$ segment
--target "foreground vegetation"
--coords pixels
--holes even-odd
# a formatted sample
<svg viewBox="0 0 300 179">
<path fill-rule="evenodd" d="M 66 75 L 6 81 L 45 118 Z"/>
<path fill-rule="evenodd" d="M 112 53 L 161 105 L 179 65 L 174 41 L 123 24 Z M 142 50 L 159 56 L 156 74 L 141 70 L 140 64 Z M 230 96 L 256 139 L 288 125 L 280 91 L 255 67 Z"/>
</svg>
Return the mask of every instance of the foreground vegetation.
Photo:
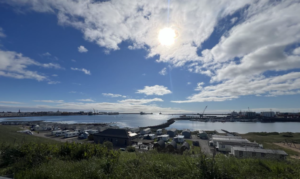
<svg viewBox="0 0 300 179">
<path fill-rule="evenodd" d="M 218 178 L 300 178 L 300 161 L 292 159 L 286 161 L 247 159 L 238 159 L 217 154 L 214 158 L 206 156 L 201 152 L 200 146 L 181 155 L 164 153 L 160 153 L 153 151 L 142 153 L 135 151 L 129 148 L 125 151 L 112 150 L 112 147 L 108 142 L 103 145 L 89 144 L 62 143 L 49 139 L 32 136 L 15 132 L 21 128 L 14 126 L 0 126 L 0 176 L 10 176 L 16 178 L 21 178 L 40 179 L 45 178 L 49 179 L 66 178 L 74 179 L 91 178 L 140 178 Z M 285 137 L 281 134 L 264 134 L 250 133 L 243 136 L 247 138 L 262 143 L 280 142 Z M 293 134 L 294 141 L 298 139 L 298 134 Z M 192 146 L 192 141 L 188 141 Z"/>
<path fill-rule="evenodd" d="M 136 152 L 123 152 L 116 150 L 109 150 L 105 145 L 89 144 L 65 143 L 60 145 L 52 144 L 46 144 L 27 143 L 18 145 L 10 145 L 2 144 L 0 147 L 0 175 L 12 175 L 16 178 L 28 178 L 32 179 L 37 178 L 47 178 L 51 179 L 64 178 L 76 179 L 89 178 L 167 178 L 300 178 L 300 161 L 296 160 L 281 161 L 269 160 L 245 159 L 238 159 L 222 155 L 218 155 L 214 158 L 208 157 L 201 153 L 193 155 L 187 152 L 183 155 L 178 155 L 163 153 L 159 153 L 155 151 L 142 153 Z"/>
<path fill-rule="evenodd" d="M 42 143 L 53 144 L 58 144 L 61 142 L 56 141 L 51 139 L 38 137 L 17 132 L 18 131 L 25 130 L 20 126 L 16 126 L 0 125 L 0 143 L 2 143 L 4 142 L 8 144 L 18 144 L 26 142 Z"/>
</svg>

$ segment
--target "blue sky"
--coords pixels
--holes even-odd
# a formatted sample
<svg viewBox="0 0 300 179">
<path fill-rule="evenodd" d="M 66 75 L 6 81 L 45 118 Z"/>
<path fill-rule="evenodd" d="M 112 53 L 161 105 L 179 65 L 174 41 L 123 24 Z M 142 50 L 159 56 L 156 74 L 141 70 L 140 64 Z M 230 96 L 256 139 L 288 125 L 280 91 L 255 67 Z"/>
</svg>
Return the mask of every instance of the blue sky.
<svg viewBox="0 0 300 179">
<path fill-rule="evenodd" d="M 245 110 L 249 107 L 257 112 L 266 110 L 299 111 L 300 83 L 300 20 L 296 15 L 300 5 L 299 1 L 259 1 L 255 2 L 249 1 L 192 1 L 185 3 L 178 1 L 170 1 L 168 14 L 168 1 L 108 1 L 104 2 L 94 1 L 58 1 L 42 0 L 37 2 L 33 0 L 0 1 L 0 111 L 12 110 L 35 111 L 55 110 L 74 111 L 82 110 L 89 111 L 94 108 L 101 111 L 138 112 L 201 112 L 206 105 L 209 111 L 222 112 Z M 161 30 L 168 28 L 175 34 L 174 43 L 166 45 L 158 38 Z"/>
</svg>

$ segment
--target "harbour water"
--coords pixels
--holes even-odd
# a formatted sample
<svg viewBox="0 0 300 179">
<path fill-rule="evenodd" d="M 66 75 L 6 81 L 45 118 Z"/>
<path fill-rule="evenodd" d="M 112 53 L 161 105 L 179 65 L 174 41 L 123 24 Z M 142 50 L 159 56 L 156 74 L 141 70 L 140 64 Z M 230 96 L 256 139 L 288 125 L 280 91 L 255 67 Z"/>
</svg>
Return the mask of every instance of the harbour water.
<svg viewBox="0 0 300 179">
<path fill-rule="evenodd" d="M 4 118 L 0 118 L 0 121 L 7 120 L 37 121 L 41 120 L 47 122 L 73 123 L 114 123 L 120 127 L 140 127 L 156 125 L 164 123 L 169 119 L 173 118 L 177 118 L 180 116 L 170 115 L 160 115 L 156 114 L 150 115 L 137 115 L 122 114 L 118 115 L 94 115 L 90 116 L 86 115 L 72 116 L 52 116 L 30 117 L 22 117 Z M 215 130 L 219 131 L 223 129 L 233 132 L 243 133 L 254 132 L 300 132 L 300 122 L 279 122 L 271 123 L 249 122 L 224 122 L 226 123 L 218 122 L 203 122 L 184 120 L 178 120 L 167 128 L 185 129 L 196 130 Z"/>
</svg>

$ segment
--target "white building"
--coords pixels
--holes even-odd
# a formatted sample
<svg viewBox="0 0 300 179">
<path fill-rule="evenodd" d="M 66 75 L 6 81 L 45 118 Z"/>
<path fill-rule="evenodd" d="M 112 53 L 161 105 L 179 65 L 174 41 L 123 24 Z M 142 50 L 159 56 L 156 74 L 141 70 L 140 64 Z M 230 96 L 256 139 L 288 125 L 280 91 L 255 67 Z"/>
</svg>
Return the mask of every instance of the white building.
<svg viewBox="0 0 300 179">
<path fill-rule="evenodd" d="M 214 146 L 218 145 L 217 144 L 217 142 L 229 142 L 244 143 L 250 143 L 250 141 L 246 139 L 238 138 L 212 138 L 213 147 Z M 231 137 L 233 136 L 229 136 L 227 137 Z"/>
<path fill-rule="evenodd" d="M 169 135 L 167 134 L 159 136 L 158 137 L 158 142 L 160 140 L 165 141 L 165 142 L 169 140 Z"/>
<path fill-rule="evenodd" d="M 177 135 L 174 139 L 175 141 L 179 143 L 183 143 L 185 140 L 184 141 L 185 136 L 181 135 Z"/>
<path fill-rule="evenodd" d="M 156 138 L 156 135 L 154 134 L 148 134 L 152 141 L 153 140 Z"/>
<path fill-rule="evenodd" d="M 261 116 L 266 117 L 275 117 L 275 112 L 271 111 L 267 111 L 269 112 L 261 112 Z"/>
<path fill-rule="evenodd" d="M 248 143 L 232 142 L 217 142 L 216 148 L 218 151 L 225 152 L 231 152 L 232 147 L 252 147 L 259 148 L 263 146 L 261 146 L 257 143 Z"/>
<path fill-rule="evenodd" d="M 156 133 L 157 135 L 161 135 L 162 133 L 162 129 L 157 129 Z"/>
<path fill-rule="evenodd" d="M 262 158 L 271 159 L 280 159 L 285 160 L 287 155 L 288 155 L 285 151 L 279 150 L 262 149 L 258 148 L 248 147 L 232 147 L 231 152 L 232 155 L 238 158 L 245 158 L 249 157 L 256 158 L 264 159 Z"/>
<path fill-rule="evenodd" d="M 77 132 L 66 132 L 64 136 L 65 138 L 74 137 L 78 136 L 79 133 Z"/>
<path fill-rule="evenodd" d="M 146 128 L 146 129 L 141 130 L 140 134 L 143 135 L 151 133 L 151 129 L 150 128 Z"/>
</svg>

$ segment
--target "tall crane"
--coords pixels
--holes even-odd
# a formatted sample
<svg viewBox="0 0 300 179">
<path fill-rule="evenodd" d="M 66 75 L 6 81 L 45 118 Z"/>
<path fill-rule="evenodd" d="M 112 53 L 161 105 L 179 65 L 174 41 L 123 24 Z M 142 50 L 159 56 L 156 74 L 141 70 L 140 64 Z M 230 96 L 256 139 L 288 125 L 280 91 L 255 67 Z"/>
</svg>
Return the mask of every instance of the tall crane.
<svg viewBox="0 0 300 179">
<path fill-rule="evenodd" d="M 207 108 L 207 106 L 206 106 L 203 111 L 202 115 L 200 117 L 202 116 L 203 118 L 204 113 Z"/>
</svg>

